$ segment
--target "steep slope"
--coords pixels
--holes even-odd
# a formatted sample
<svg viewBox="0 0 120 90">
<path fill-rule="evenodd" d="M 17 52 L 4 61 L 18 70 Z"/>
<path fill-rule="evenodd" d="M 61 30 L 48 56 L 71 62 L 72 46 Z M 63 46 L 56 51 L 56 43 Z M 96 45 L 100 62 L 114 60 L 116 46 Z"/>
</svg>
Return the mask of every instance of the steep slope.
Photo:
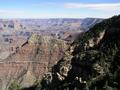
<svg viewBox="0 0 120 90">
<path fill-rule="evenodd" d="M 41 80 L 42 76 L 49 71 L 51 71 L 51 67 L 60 59 L 63 57 L 65 50 L 67 50 L 68 46 L 66 42 L 62 40 L 51 38 L 53 37 L 47 36 L 32 35 L 30 39 L 20 47 L 18 48 L 17 49 L 16 53 L 13 54 L 5 60 L 4 61 L 0 61 L 0 90 L 8 90 L 8 87 L 10 90 L 14 90 L 11 86 L 11 85 L 16 86 L 14 85 L 19 85 L 19 87 L 23 88 L 30 87 L 34 85 Z M 15 90 L 17 90 L 16 88 Z"/>
<path fill-rule="evenodd" d="M 81 26 L 87 31 L 88 30 L 96 24 L 102 22 L 104 20 L 100 18 L 86 18 L 82 20 Z"/>
<path fill-rule="evenodd" d="M 63 59 L 60 60 L 53 68 L 51 74 L 47 75 L 44 77 L 42 82 L 41 83 L 42 87 L 40 88 L 47 90 L 120 90 L 120 44 L 120 14 L 119 16 L 115 16 L 109 19 L 107 19 L 102 22 L 97 24 L 88 31 L 80 36 L 79 39 L 75 40 L 71 46 L 71 48 L 66 53 L 66 54 Z"/>
</svg>

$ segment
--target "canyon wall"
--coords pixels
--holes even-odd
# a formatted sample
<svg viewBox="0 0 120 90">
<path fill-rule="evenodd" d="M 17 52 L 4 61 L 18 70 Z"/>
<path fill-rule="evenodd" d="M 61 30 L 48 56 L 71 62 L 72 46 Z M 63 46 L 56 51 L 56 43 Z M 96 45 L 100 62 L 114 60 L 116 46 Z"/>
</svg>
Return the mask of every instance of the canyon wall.
<svg viewBox="0 0 120 90">
<path fill-rule="evenodd" d="M 29 87 L 40 81 L 44 74 L 51 70 L 51 67 L 63 57 L 65 50 L 67 50 L 69 45 L 65 41 L 57 39 L 55 39 L 49 36 L 46 36 L 32 35 L 30 39 L 29 37 L 29 40 L 16 50 L 16 52 L 9 56 L 7 59 L 0 61 L 0 90 L 8 90 L 9 86 L 13 83 L 16 83 L 20 85 L 20 87 L 24 88 Z"/>
</svg>

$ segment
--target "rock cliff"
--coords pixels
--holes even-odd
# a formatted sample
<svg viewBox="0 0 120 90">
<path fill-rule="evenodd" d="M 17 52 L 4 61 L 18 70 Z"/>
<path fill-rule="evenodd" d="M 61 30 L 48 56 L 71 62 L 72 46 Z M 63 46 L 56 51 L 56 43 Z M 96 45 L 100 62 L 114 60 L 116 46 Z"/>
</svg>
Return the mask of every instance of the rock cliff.
<svg viewBox="0 0 120 90">
<path fill-rule="evenodd" d="M 48 72 L 49 71 L 51 71 L 51 67 L 59 60 L 63 57 L 65 51 L 67 50 L 68 46 L 67 42 L 63 41 L 64 40 L 55 39 L 49 36 L 46 36 L 32 35 L 27 42 L 22 45 L 22 46 L 17 48 L 16 52 L 11 55 L 6 59 L 2 61 L 0 61 L 0 90 L 8 90 L 8 87 L 11 90 L 15 90 L 10 86 L 13 85 L 14 87 L 13 83 L 20 86 L 20 88 L 25 88 L 30 87 L 34 85 L 38 82 L 40 81 L 44 74 Z"/>
</svg>

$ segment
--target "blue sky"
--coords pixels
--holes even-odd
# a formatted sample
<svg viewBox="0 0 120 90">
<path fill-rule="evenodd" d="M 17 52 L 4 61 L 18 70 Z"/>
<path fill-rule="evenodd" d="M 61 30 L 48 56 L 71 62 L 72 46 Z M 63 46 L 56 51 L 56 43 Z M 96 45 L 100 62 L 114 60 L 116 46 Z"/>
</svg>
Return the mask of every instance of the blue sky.
<svg viewBox="0 0 120 90">
<path fill-rule="evenodd" d="M 120 0 L 0 0 L 0 18 L 78 18 L 93 17 L 106 18 L 111 17 L 111 16 L 120 14 Z"/>
</svg>

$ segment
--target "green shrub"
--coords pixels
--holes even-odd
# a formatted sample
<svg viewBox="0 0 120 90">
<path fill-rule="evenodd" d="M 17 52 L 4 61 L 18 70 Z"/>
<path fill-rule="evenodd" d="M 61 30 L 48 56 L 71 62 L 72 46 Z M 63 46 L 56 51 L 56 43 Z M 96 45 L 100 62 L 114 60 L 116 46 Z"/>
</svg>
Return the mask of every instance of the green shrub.
<svg viewBox="0 0 120 90">
<path fill-rule="evenodd" d="M 13 82 L 10 86 L 8 90 L 21 90 L 20 86 L 15 82 Z"/>
</svg>

